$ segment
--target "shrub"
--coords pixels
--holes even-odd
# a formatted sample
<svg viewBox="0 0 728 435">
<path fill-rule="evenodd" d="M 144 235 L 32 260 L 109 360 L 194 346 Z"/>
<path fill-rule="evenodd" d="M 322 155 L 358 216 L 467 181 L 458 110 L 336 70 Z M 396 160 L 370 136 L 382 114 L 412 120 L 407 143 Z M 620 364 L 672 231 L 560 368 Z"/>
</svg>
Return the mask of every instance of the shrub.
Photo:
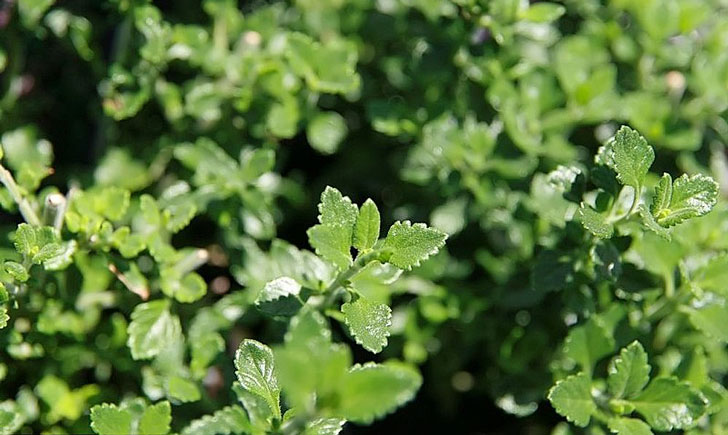
<svg viewBox="0 0 728 435">
<path fill-rule="evenodd" d="M 124 0 L 65 2 L 22 0 L 0 4 L 0 190 L 2 254 L 0 277 L 0 433 L 197 434 L 386 432 L 616 433 L 621 435 L 676 431 L 718 435 L 728 426 L 727 355 L 728 205 L 727 201 L 728 14 L 722 1 L 708 0 L 527 2 L 520 0 L 341 1 L 241 2 L 230 0 L 159 2 Z"/>
</svg>

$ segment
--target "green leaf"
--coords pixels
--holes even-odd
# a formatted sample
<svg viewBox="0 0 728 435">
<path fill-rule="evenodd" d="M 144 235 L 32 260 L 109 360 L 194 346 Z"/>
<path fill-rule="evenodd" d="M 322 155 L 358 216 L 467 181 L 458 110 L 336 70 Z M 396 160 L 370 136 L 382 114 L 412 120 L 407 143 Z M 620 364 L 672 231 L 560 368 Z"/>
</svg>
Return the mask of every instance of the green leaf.
<svg viewBox="0 0 728 435">
<path fill-rule="evenodd" d="M 176 233 L 186 227 L 187 227 L 198 211 L 196 206 L 192 203 L 187 202 L 171 205 L 164 210 L 163 214 L 165 217 L 165 227 L 172 233 Z"/>
<path fill-rule="evenodd" d="M 555 410 L 569 421 L 580 427 L 586 427 L 589 423 L 592 414 L 597 408 L 591 394 L 591 382 L 589 377 L 583 373 L 570 376 L 557 382 L 550 390 L 548 394 L 548 398 Z"/>
<path fill-rule="evenodd" d="M 728 253 L 723 253 L 712 258 L 703 266 L 698 269 L 692 278 L 692 283 L 705 290 L 721 293 L 725 296 L 728 296 L 728 288 L 726 288 L 725 283 L 728 282 Z"/>
<path fill-rule="evenodd" d="M 253 433 L 268 433 L 272 426 L 274 415 L 266 401 L 261 397 L 248 391 L 243 389 L 237 381 L 235 381 L 232 388 L 240 402 L 245 410 L 253 428 Z"/>
<path fill-rule="evenodd" d="M 356 72 L 357 53 L 356 46 L 352 41 L 348 41 L 341 38 L 332 38 L 323 44 L 313 40 L 307 35 L 300 33 L 289 33 L 287 40 L 288 45 L 285 54 L 295 73 L 305 78 L 308 87 L 315 92 L 334 93 L 339 93 L 343 94 L 355 91 L 360 86 L 360 78 Z"/>
<path fill-rule="evenodd" d="M 19 282 L 26 282 L 29 278 L 29 273 L 27 269 L 21 264 L 13 261 L 5 261 L 3 265 L 6 272 L 14 279 Z"/>
<path fill-rule="evenodd" d="M 24 25 L 32 30 L 36 26 L 45 13 L 53 4 L 56 0 L 25 0 L 19 6 L 20 17 Z"/>
<path fill-rule="evenodd" d="M 412 224 L 408 221 L 397 221 L 390 227 L 383 247 L 391 251 L 391 255 L 387 261 L 391 264 L 403 270 L 410 270 L 414 267 L 419 266 L 421 261 L 425 260 L 438 252 L 441 247 L 444 246 L 447 235 L 439 230 L 433 228 L 429 228 L 424 224 L 420 223 Z"/>
<path fill-rule="evenodd" d="M 288 331 L 285 336 L 285 345 L 276 347 L 275 354 L 280 384 L 283 386 L 287 403 L 294 408 L 305 409 L 313 401 L 330 401 L 338 402 L 338 389 L 351 364 L 351 354 L 348 347 L 341 344 L 331 343 L 331 335 L 326 319 L 318 311 L 305 306 L 298 315 L 291 319 Z"/>
<path fill-rule="evenodd" d="M 657 186 L 654 200 L 651 209 L 657 223 L 664 227 L 670 227 L 692 218 L 702 216 L 710 212 L 717 201 L 719 188 L 716 182 L 710 177 L 701 174 L 697 174 L 690 177 L 685 174 L 675 180 L 669 189 L 670 176 L 665 173 Z"/>
<path fill-rule="evenodd" d="M 728 343 L 728 327 L 725 325 L 728 318 L 728 307 L 725 302 L 714 302 L 705 304 L 697 308 L 684 308 L 688 313 L 690 321 L 695 327 L 703 332 L 710 337 L 718 340 L 723 343 Z"/>
<path fill-rule="evenodd" d="M 10 318 L 8 314 L 8 311 L 6 306 L 4 305 L 0 305 L 0 329 L 5 328 L 7 325 Z"/>
<path fill-rule="evenodd" d="M 147 407 L 141 417 L 138 430 L 139 434 L 146 435 L 161 435 L 166 434 L 170 431 L 171 415 L 171 411 L 170 402 L 164 401 Z"/>
<path fill-rule="evenodd" d="M 592 317 L 584 324 L 571 329 L 565 340 L 564 347 L 564 351 L 565 355 L 577 362 L 587 374 L 591 374 L 594 364 L 603 357 L 610 354 L 614 351 L 615 343 L 611 333 L 607 329 L 601 322 Z"/>
<path fill-rule="evenodd" d="M 280 277 L 266 284 L 259 294 L 255 302 L 257 308 L 269 315 L 274 316 L 292 316 L 304 305 L 299 296 L 301 286 L 298 282 L 289 277 Z"/>
<path fill-rule="evenodd" d="M 135 360 L 152 358 L 160 353 L 168 343 L 174 340 L 181 332 L 179 320 L 176 316 L 171 315 L 169 311 L 169 302 L 166 298 L 137 305 L 131 315 L 132 320 L 128 327 L 128 338 L 127 343 Z"/>
<path fill-rule="evenodd" d="M 98 213 L 111 221 L 116 221 L 120 219 L 125 215 L 130 203 L 130 191 L 114 186 L 103 188 L 97 197 L 98 203 L 94 205 Z"/>
<path fill-rule="evenodd" d="M 252 427 L 247 415 L 241 406 L 233 405 L 221 409 L 212 414 L 193 421 L 181 431 L 181 435 L 226 435 L 235 434 L 235 435 L 252 433 Z"/>
<path fill-rule="evenodd" d="M 611 432 L 620 435 L 653 435 L 649 425 L 642 421 L 637 419 L 621 417 L 618 418 L 609 419 L 608 426 Z"/>
<path fill-rule="evenodd" d="M 318 418 L 307 423 L 302 435 L 338 435 L 341 431 L 346 420 L 338 418 Z"/>
<path fill-rule="evenodd" d="M 340 191 L 328 185 L 321 195 L 320 202 L 318 206 L 319 214 L 318 219 L 321 224 L 342 225 L 340 226 L 352 228 L 357 219 L 358 213 L 357 206 L 351 202 L 350 198 L 342 195 Z"/>
<path fill-rule="evenodd" d="M 350 251 L 352 238 L 352 229 L 341 225 L 329 224 L 318 224 L 308 229 L 307 233 L 310 245 L 312 246 L 317 254 L 336 265 L 342 269 L 349 267 L 353 262 Z"/>
<path fill-rule="evenodd" d="M 36 254 L 32 256 L 32 262 L 36 264 L 40 264 L 53 258 L 59 255 L 63 252 L 63 248 L 60 244 L 52 242 L 45 245 L 38 250 Z"/>
<path fill-rule="evenodd" d="M 630 397 L 642 390 L 649 380 L 649 375 L 651 368 L 648 362 L 647 355 L 642 346 L 639 342 L 635 341 L 621 350 L 620 355 L 612 360 L 608 369 L 608 384 L 610 393 L 617 398 Z"/>
<path fill-rule="evenodd" d="M 353 246 L 358 250 L 362 250 L 371 249 L 379 238 L 380 234 L 380 214 L 376 205 L 371 199 L 367 199 L 361 207 L 358 213 L 353 235 Z"/>
<path fill-rule="evenodd" d="M 275 151 L 271 149 L 243 149 L 240 155 L 241 169 L 244 179 L 252 182 L 256 180 L 264 174 L 273 170 L 275 163 Z"/>
<path fill-rule="evenodd" d="M 639 133 L 626 126 L 622 126 L 617 132 L 607 145 L 607 163 L 617 174 L 617 178 L 622 184 L 631 186 L 638 190 L 643 185 L 645 176 L 653 162 L 655 157 L 653 149 Z"/>
<path fill-rule="evenodd" d="M 27 255 L 30 254 L 36 245 L 36 235 L 35 228 L 30 225 L 23 223 L 19 224 L 14 236 L 14 246 L 19 253 Z"/>
<path fill-rule="evenodd" d="M 346 136 L 348 132 L 346 122 L 342 116 L 335 112 L 326 112 L 315 115 L 308 125 L 306 131 L 309 143 L 316 150 L 324 154 L 332 154 L 336 152 L 340 144 Z"/>
<path fill-rule="evenodd" d="M 276 418 L 281 418 L 281 414 L 279 402 L 280 390 L 275 372 L 273 354 L 270 348 L 254 340 L 244 339 L 236 352 L 235 361 L 236 375 L 243 389 L 260 397 L 267 403 Z"/>
<path fill-rule="evenodd" d="M 0 409 L 0 434 L 5 435 L 11 435 L 15 433 L 19 430 L 23 423 L 22 418 L 19 413 L 4 410 Z"/>
<path fill-rule="evenodd" d="M 43 265 L 46 270 L 53 271 L 66 269 L 73 261 L 73 256 L 75 253 L 78 245 L 75 239 L 70 241 L 61 243 L 59 251 L 53 256 L 43 261 Z"/>
<path fill-rule="evenodd" d="M 358 343 L 371 352 L 378 353 L 387 345 L 387 338 L 390 334 L 389 329 L 392 319 L 392 311 L 387 305 L 371 303 L 362 296 L 354 302 L 342 304 L 341 311 L 343 312 L 345 321 L 356 341 Z"/>
<path fill-rule="evenodd" d="M 672 196 L 672 184 L 673 184 L 671 176 L 667 173 L 663 173 L 661 179 L 655 187 L 655 192 L 650 209 L 653 215 L 660 214 L 658 213 L 662 210 L 668 209 Z"/>
<path fill-rule="evenodd" d="M 668 241 L 671 241 L 671 235 L 669 230 L 659 224 L 655 219 L 654 215 L 643 205 L 639 205 L 639 213 L 642 220 L 643 225 L 649 230 L 653 232 Z"/>
<path fill-rule="evenodd" d="M 201 399 L 201 394 L 196 383 L 180 376 L 173 375 L 169 377 L 167 384 L 168 396 L 172 399 L 185 403 L 197 401 Z"/>
<path fill-rule="evenodd" d="M 654 379 L 642 392 L 629 401 L 638 413 L 640 413 L 653 428 L 660 431 L 670 431 L 674 429 L 686 429 L 692 427 L 706 411 L 707 402 L 700 392 L 694 389 L 688 384 L 671 377 Z"/>
<path fill-rule="evenodd" d="M 523 15 L 523 19 L 529 21 L 543 23 L 555 21 L 563 15 L 566 11 L 564 7 L 555 3 L 539 2 L 528 7 Z"/>
<path fill-rule="evenodd" d="M 613 225 L 607 221 L 605 216 L 601 214 L 586 204 L 582 203 L 577 213 L 577 218 L 590 233 L 599 238 L 606 239 L 612 237 L 614 230 Z"/>
<path fill-rule="evenodd" d="M 142 161 L 133 159 L 129 150 L 122 148 L 112 148 L 106 154 L 94 171 L 94 178 L 100 185 L 109 186 L 116 186 L 133 191 L 141 190 L 148 185 L 152 180 L 151 174 L 147 171 L 147 167 Z"/>
<path fill-rule="evenodd" d="M 207 291 L 207 284 L 199 274 L 192 272 L 180 276 L 179 272 L 173 267 L 168 267 L 160 270 L 160 287 L 163 293 L 168 296 L 173 297 L 178 301 L 184 303 L 189 303 L 197 301 L 205 295 Z"/>
<path fill-rule="evenodd" d="M 52 227 L 34 227 L 24 223 L 19 224 L 14 237 L 14 244 L 17 251 L 22 254 L 30 257 L 33 259 L 40 254 L 38 263 L 53 256 L 53 250 L 58 249 L 58 237 Z M 50 244 L 55 245 L 50 251 L 42 249 Z"/>
<path fill-rule="evenodd" d="M 292 138 L 296 133 L 298 129 L 298 124 L 300 117 L 300 112 L 295 100 L 286 99 L 285 103 L 274 103 L 269 110 L 267 117 L 266 124 L 271 133 L 277 137 L 286 138 Z"/>
<path fill-rule="evenodd" d="M 340 267 L 345 268 L 352 264 L 351 249 L 354 228 L 358 215 L 358 208 L 349 198 L 344 196 L 335 188 L 327 186 L 321 195 L 321 199 L 318 206 L 319 214 L 318 219 L 320 224 L 310 228 L 307 233 L 311 246 L 315 248 L 316 253 Z"/>
<path fill-rule="evenodd" d="M 353 422 L 367 424 L 390 413 L 413 398 L 421 385 L 422 379 L 417 370 L 408 365 L 397 362 L 388 362 L 383 364 L 368 363 L 362 366 L 358 365 L 354 366 L 344 378 L 340 387 L 340 402 L 338 410 L 342 417 Z"/>
<path fill-rule="evenodd" d="M 132 416 L 130 412 L 119 408 L 115 405 L 111 404 L 103 404 L 92 407 L 90 411 L 91 419 L 91 427 L 98 435 L 111 435 L 128 434 L 132 433 Z"/>
</svg>

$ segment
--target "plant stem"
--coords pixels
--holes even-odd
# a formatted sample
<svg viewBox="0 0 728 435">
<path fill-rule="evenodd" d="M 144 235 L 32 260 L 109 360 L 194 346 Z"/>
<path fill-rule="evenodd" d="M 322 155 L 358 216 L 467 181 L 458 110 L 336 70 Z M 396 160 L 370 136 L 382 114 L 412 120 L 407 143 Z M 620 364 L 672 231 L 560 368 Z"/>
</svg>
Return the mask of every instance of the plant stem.
<svg viewBox="0 0 728 435">
<path fill-rule="evenodd" d="M 43 216 L 43 224 L 45 225 L 52 226 L 59 235 L 62 226 L 67 204 L 66 199 L 64 196 L 58 193 L 53 193 L 48 195 L 47 195 L 44 203 Z"/>
<path fill-rule="evenodd" d="M 6 187 L 16 203 L 22 216 L 27 223 L 34 226 L 41 226 L 41 221 L 29 202 L 24 197 L 19 187 L 16 183 L 12 175 L 4 166 L 0 165 L 0 182 Z"/>
<path fill-rule="evenodd" d="M 375 250 L 366 253 L 357 257 L 353 264 L 346 269 L 339 273 L 335 280 L 325 289 L 323 293 L 328 295 L 321 305 L 323 307 L 327 307 L 333 304 L 338 297 L 343 293 L 342 291 L 347 281 L 358 273 L 368 264 L 380 255 L 380 251 Z"/>
<path fill-rule="evenodd" d="M 673 275 L 671 273 L 667 273 L 664 275 L 665 285 L 665 294 L 666 298 L 671 299 L 673 298 L 675 290 L 675 286 L 674 279 Z"/>
<path fill-rule="evenodd" d="M 616 223 L 625 219 L 632 215 L 635 211 L 639 203 L 640 197 L 641 199 L 641 194 L 642 186 L 637 186 L 634 190 L 634 195 L 629 210 L 623 215 L 616 218 L 608 219 L 612 223 Z M 609 213 L 611 215 L 617 202 L 616 198 Z"/>
<path fill-rule="evenodd" d="M 182 275 L 186 274 L 193 271 L 197 269 L 208 261 L 209 257 L 208 252 L 204 249 L 198 249 L 183 258 L 174 266 L 177 271 Z"/>
<path fill-rule="evenodd" d="M 633 200 L 631 206 L 629 210 L 625 216 L 626 217 L 632 214 L 633 214 L 636 209 L 640 199 L 641 195 L 642 186 L 641 185 L 634 188 L 634 193 Z"/>
</svg>

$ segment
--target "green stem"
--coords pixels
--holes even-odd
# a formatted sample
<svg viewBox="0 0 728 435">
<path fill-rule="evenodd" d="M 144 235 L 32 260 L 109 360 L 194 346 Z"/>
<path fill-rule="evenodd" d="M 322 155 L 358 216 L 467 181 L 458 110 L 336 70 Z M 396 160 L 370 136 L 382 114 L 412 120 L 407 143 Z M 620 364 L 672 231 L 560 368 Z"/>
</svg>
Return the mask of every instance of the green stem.
<svg viewBox="0 0 728 435">
<path fill-rule="evenodd" d="M 208 252 L 204 249 L 198 249 L 193 252 L 189 254 L 176 263 L 174 267 L 182 276 L 197 269 L 208 261 L 209 257 Z"/>
<path fill-rule="evenodd" d="M 675 291 L 675 287 L 674 278 L 672 274 L 668 273 L 669 274 L 665 274 L 664 278 L 665 282 L 665 294 L 666 298 L 671 299 L 673 298 Z"/>
<path fill-rule="evenodd" d="M 59 235 L 63 222 L 64 216 L 66 209 L 66 198 L 62 195 L 58 193 L 53 193 L 48 195 L 47 195 L 44 203 L 43 216 L 43 224 L 45 225 L 52 226 Z"/>
<path fill-rule="evenodd" d="M 642 186 L 637 186 L 634 190 L 634 194 L 632 202 L 628 211 L 624 215 L 614 218 L 608 219 L 612 223 L 616 223 L 625 219 L 632 215 L 635 211 L 639 203 L 640 197 L 641 199 L 641 194 Z M 617 201 L 615 200 L 610 211 L 609 215 L 611 216 L 614 210 L 614 206 L 616 205 Z"/>
<path fill-rule="evenodd" d="M 641 195 L 642 186 L 638 185 L 634 190 L 634 195 L 633 200 L 631 206 L 629 210 L 625 216 L 626 217 L 632 214 L 633 214 L 636 209 L 640 199 Z"/>
<path fill-rule="evenodd" d="M 352 265 L 338 274 L 334 281 L 322 292 L 327 295 L 326 299 L 322 302 L 321 307 L 329 307 L 344 293 L 346 284 L 351 278 L 357 274 L 368 264 L 378 258 L 381 253 L 379 250 L 374 250 L 358 256 Z"/>
<path fill-rule="evenodd" d="M 0 181 L 7 189 L 18 206 L 20 212 L 26 222 L 31 225 L 36 226 L 41 226 L 41 221 L 29 202 L 24 197 L 19 187 L 16 183 L 12 175 L 4 166 L 0 165 Z"/>
</svg>

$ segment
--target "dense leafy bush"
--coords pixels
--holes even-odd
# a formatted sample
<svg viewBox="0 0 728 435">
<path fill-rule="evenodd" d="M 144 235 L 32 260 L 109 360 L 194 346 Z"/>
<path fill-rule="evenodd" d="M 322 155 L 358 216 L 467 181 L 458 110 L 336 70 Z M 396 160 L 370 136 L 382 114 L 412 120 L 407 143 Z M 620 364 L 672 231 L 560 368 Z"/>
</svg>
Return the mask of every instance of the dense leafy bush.
<svg viewBox="0 0 728 435">
<path fill-rule="evenodd" d="M 722 435 L 728 426 L 728 328 L 728 156 L 728 9 L 720 0 L 568 0 L 558 3 L 517 0 L 304 0 L 270 2 L 109 0 L 91 1 L 16 0 L 0 3 L 0 207 L 0 255 L 0 433 L 288 434 L 383 433 L 579 433 L 637 435 L 673 431 Z"/>
</svg>

